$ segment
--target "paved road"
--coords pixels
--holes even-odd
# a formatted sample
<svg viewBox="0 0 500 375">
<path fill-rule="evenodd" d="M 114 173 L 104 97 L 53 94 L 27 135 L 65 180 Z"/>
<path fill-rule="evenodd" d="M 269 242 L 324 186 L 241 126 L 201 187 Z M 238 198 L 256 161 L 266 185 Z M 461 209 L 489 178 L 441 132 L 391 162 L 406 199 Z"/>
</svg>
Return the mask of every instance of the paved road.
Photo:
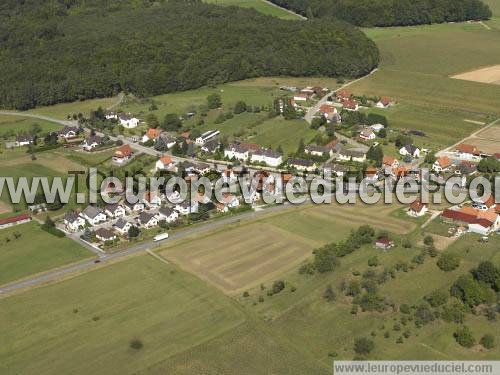
<svg viewBox="0 0 500 375">
<path fill-rule="evenodd" d="M 95 263 L 95 259 L 87 260 L 74 264 L 49 271 L 43 274 L 39 275 L 0 287 L 0 295 L 6 295 L 27 288 L 39 286 L 47 283 L 55 281 L 76 272 L 90 270 L 98 267 L 104 263 L 148 250 L 166 246 L 169 241 L 181 239 L 191 236 L 203 234 L 222 227 L 242 221 L 246 221 L 254 219 L 263 214 L 277 212 L 295 207 L 289 203 L 284 204 L 276 206 L 263 210 L 250 212 L 239 215 L 230 216 L 209 222 L 200 224 L 181 231 L 172 233 L 168 240 L 156 243 L 151 240 L 145 241 L 126 249 L 112 254 L 100 255 L 100 263 Z"/>
</svg>

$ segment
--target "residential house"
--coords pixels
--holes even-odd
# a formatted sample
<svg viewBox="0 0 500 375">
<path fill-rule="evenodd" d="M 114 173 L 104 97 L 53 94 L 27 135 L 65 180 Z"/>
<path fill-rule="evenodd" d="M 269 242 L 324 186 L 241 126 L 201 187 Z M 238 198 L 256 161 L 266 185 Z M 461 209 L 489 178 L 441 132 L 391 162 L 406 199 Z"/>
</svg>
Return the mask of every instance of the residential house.
<svg viewBox="0 0 500 375">
<path fill-rule="evenodd" d="M 338 101 L 341 101 L 350 99 L 352 97 L 352 93 L 346 90 L 339 90 L 335 92 L 335 95 Z"/>
<path fill-rule="evenodd" d="M 302 93 L 294 95 L 293 100 L 296 102 L 305 102 L 309 99 L 310 95 L 305 94 Z"/>
<path fill-rule="evenodd" d="M 259 163 L 263 162 L 267 165 L 272 167 L 276 167 L 283 163 L 282 154 L 274 151 L 270 149 L 261 149 L 252 153 L 250 161 L 254 163 Z"/>
<path fill-rule="evenodd" d="M 134 117 L 129 114 L 120 113 L 118 116 L 118 119 L 120 123 L 120 125 L 126 128 L 130 129 L 135 128 L 139 125 L 140 121 L 138 118 Z"/>
<path fill-rule="evenodd" d="M 159 221 L 165 220 L 166 222 L 170 223 L 174 222 L 178 219 L 179 215 L 178 212 L 171 208 L 167 207 L 161 207 L 158 212 L 157 217 Z"/>
<path fill-rule="evenodd" d="M 335 164 L 329 164 L 325 166 L 324 170 L 330 170 L 332 174 L 332 176 L 339 177 L 343 177 L 349 170 L 347 167 L 341 164 L 333 163 Z"/>
<path fill-rule="evenodd" d="M 413 145 L 404 145 L 406 146 L 401 147 L 399 151 L 400 155 L 406 156 L 408 155 L 412 157 L 412 158 L 416 158 L 420 157 L 420 149 L 417 147 Z"/>
<path fill-rule="evenodd" d="M 477 147 L 475 145 L 465 144 L 461 143 L 456 149 L 456 153 L 457 157 L 461 160 L 479 160 L 481 153 Z"/>
<path fill-rule="evenodd" d="M 496 208 L 496 204 L 495 199 L 493 195 L 487 195 L 489 196 L 479 198 L 474 200 L 473 199 L 472 207 L 481 210 L 487 210 L 491 209 Z"/>
<path fill-rule="evenodd" d="M 337 108 L 330 104 L 322 104 L 319 109 L 319 111 L 326 119 L 330 119 L 333 118 L 334 115 L 337 114 Z"/>
<path fill-rule="evenodd" d="M 108 120 L 117 120 L 118 118 L 118 114 L 115 112 L 108 112 L 105 114 L 105 118 Z"/>
<path fill-rule="evenodd" d="M 387 108 L 394 104 L 394 101 L 387 97 L 383 97 L 376 103 L 376 107 L 379 108 Z"/>
<path fill-rule="evenodd" d="M 441 157 L 437 158 L 432 167 L 432 170 L 437 173 L 441 173 L 449 170 L 452 165 L 452 162 L 450 158 L 446 156 Z"/>
<path fill-rule="evenodd" d="M 164 170 L 173 171 L 176 169 L 173 161 L 171 157 L 167 155 L 163 155 L 156 163 L 155 165 L 155 169 L 156 171 L 160 170 Z"/>
<path fill-rule="evenodd" d="M 182 201 L 184 202 L 177 203 L 174 209 L 181 215 L 187 215 L 195 211 L 195 207 L 196 203 L 194 201 L 192 205 L 192 203 L 188 201 Z"/>
<path fill-rule="evenodd" d="M 96 238 L 100 240 L 105 242 L 108 241 L 112 241 L 116 240 L 117 237 L 115 233 L 112 231 L 106 228 L 100 228 L 96 230 L 95 233 Z"/>
<path fill-rule="evenodd" d="M 29 134 L 21 134 L 16 137 L 16 144 L 19 146 L 24 146 L 34 144 L 36 139 L 36 136 Z"/>
<path fill-rule="evenodd" d="M 67 212 L 64 218 L 64 224 L 67 229 L 72 232 L 76 232 L 85 227 L 85 219 L 84 219 L 75 212 L 71 211 Z"/>
<path fill-rule="evenodd" d="M 220 203 L 217 203 L 216 206 L 217 211 L 221 213 L 225 213 L 229 211 L 228 207 L 224 204 Z"/>
<path fill-rule="evenodd" d="M 150 140 L 155 141 L 159 138 L 161 133 L 160 129 L 150 128 L 149 128 L 143 136 L 142 139 L 142 143 L 148 142 Z"/>
<path fill-rule="evenodd" d="M 370 182 L 374 182 L 378 181 L 378 171 L 375 167 L 371 167 L 371 165 L 369 168 L 368 166 L 364 172 L 364 177 L 366 181 Z"/>
<path fill-rule="evenodd" d="M 495 209 L 483 210 L 471 207 L 465 207 L 458 209 L 445 209 L 441 216 L 446 221 L 467 226 L 469 231 L 475 233 L 482 235 L 487 235 L 499 229 L 500 225 L 500 216 L 497 214 Z"/>
<path fill-rule="evenodd" d="M 343 101 L 342 100 L 342 105 L 345 110 L 350 111 L 357 111 L 359 108 L 359 104 L 356 100 L 348 99 Z"/>
<path fill-rule="evenodd" d="M 121 235 L 128 235 L 128 233 L 132 225 L 131 223 L 122 218 L 121 218 L 117 220 L 113 226 Z"/>
<path fill-rule="evenodd" d="M 339 152 L 338 159 L 342 161 L 353 161 L 362 163 L 362 162 L 366 161 L 366 152 L 359 150 L 348 149 L 344 149 Z"/>
<path fill-rule="evenodd" d="M 378 248 L 384 250 L 390 249 L 390 248 L 394 247 L 394 241 L 391 240 L 386 237 L 381 237 L 376 240 L 375 245 Z"/>
<path fill-rule="evenodd" d="M 312 144 L 304 147 L 304 151 L 307 155 L 308 154 L 315 156 L 324 156 L 327 152 L 327 151 L 324 146 L 312 145 Z"/>
<path fill-rule="evenodd" d="M 391 169 L 395 169 L 399 167 L 399 161 L 395 158 L 388 156 L 384 156 L 382 162 L 383 166 L 386 166 L 390 168 Z"/>
<path fill-rule="evenodd" d="M 195 143 L 200 146 L 202 146 L 208 141 L 220 134 L 220 131 L 218 130 L 210 130 L 200 135 L 200 136 L 195 139 Z"/>
<path fill-rule="evenodd" d="M 229 147 L 224 150 L 224 156 L 230 159 L 245 160 L 249 159 L 249 153 L 250 149 L 244 144 L 231 144 Z"/>
<path fill-rule="evenodd" d="M 132 157 L 133 153 L 131 146 L 129 144 L 125 144 L 121 146 L 115 152 L 113 157 L 113 161 L 116 163 L 120 164 L 124 163 L 130 159 Z"/>
<path fill-rule="evenodd" d="M 420 200 L 416 200 L 409 206 L 408 213 L 409 215 L 415 217 L 419 217 L 425 215 L 428 211 L 428 209 L 427 204 L 422 203 Z"/>
<path fill-rule="evenodd" d="M 130 214 L 134 212 L 142 212 L 145 208 L 145 206 L 143 202 L 139 201 L 132 203 L 127 200 L 125 200 L 124 205 L 125 209 L 128 214 Z"/>
<path fill-rule="evenodd" d="M 162 201 L 160 194 L 157 192 L 146 191 L 144 194 L 142 201 L 148 208 L 156 208 L 162 205 Z"/>
<path fill-rule="evenodd" d="M 184 162 L 183 165 L 185 171 L 189 174 L 190 174 L 194 173 L 203 175 L 204 174 L 208 173 L 211 169 L 210 165 L 206 163 L 198 162 Z"/>
<path fill-rule="evenodd" d="M 239 206 L 240 205 L 240 201 L 239 200 L 235 195 L 228 193 L 224 193 L 222 196 L 222 202 L 219 202 L 225 205 L 226 207 L 231 208 L 235 208 Z"/>
<path fill-rule="evenodd" d="M 317 167 L 315 163 L 312 160 L 295 158 L 289 158 L 287 162 L 287 164 L 291 167 L 296 169 L 300 171 L 314 171 Z"/>
<path fill-rule="evenodd" d="M 206 142 L 205 143 L 201 148 L 202 151 L 206 153 L 214 154 L 215 153 L 220 149 L 220 142 L 214 139 L 213 139 Z"/>
<path fill-rule="evenodd" d="M 119 204 L 108 204 L 105 208 L 105 214 L 109 216 L 109 217 L 116 218 L 125 216 L 126 212 L 126 211 L 125 207 Z"/>
<path fill-rule="evenodd" d="M 82 143 L 83 150 L 90 152 L 97 147 L 98 147 L 104 144 L 104 140 L 99 136 L 95 135 L 90 136 L 84 140 L 83 145 Z"/>
<path fill-rule="evenodd" d="M 367 141 L 372 140 L 376 138 L 376 135 L 374 131 L 370 128 L 365 128 L 360 132 L 359 137 L 363 140 Z"/>
<path fill-rule="evenodd" d="M 63 138 L 67 140 L 75 138 L 78 136 L 79 132 L 78 128 L 69 126 L 64 126 L 64 128 L 57 132 L 57 134 L 59 138 Z"/>
<path fill-rule="evenodd" d="M 89 205 L 79 214 L 93 226 L 97 225 L 106 221 L 107 217 L 103 210 L 97 207 L 91 206 Z"/>
<path fill-rule="evenodd" d="M 382 124 L 372 124 L 374 125 L 370 125 L 370 127 L 374 132 L 378 134 L 381 130 L 385 128 L 386 127 Z"/>
<path fill-rule="evenodd" d="M 150 228 L 154 227 L 158 225 L 158 220 L 156 216 L 154 214 L 146 212 L 142 212 L 138 217 L 137 220 L 139 224 L 140 225 L 146 228 Z"/>
<path fill-rule="evenodd" d="M 331 157 L 336 153 L 338 153 L 342 148 L 342 144 L 338 141 L 340 140 L 336 138 L 331 141 L 324 146 L 325 151 L 329 153 L 330 157 Z"/>
</svg>

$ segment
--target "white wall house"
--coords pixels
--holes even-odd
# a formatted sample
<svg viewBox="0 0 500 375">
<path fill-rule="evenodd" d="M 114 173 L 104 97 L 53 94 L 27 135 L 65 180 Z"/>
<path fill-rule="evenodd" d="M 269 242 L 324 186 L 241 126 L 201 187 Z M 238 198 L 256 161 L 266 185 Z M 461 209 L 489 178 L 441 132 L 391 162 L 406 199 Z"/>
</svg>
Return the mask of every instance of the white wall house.
<svg viewBox="0 0 500 375">
<path fill-rule="evenodd" d="M 220 131 L 218 130 L 211 130 L 202 134 L 198 137 L 195 139 L 195 143 L 200 146 L 204 145 L 206 142 L 220 134 Z"/>
<path fill-rule="evenodd" d="M 130 129 L 135 128 L 139 125 L 140 121 L 138 118 L 133 117 L 129 115 L 124 114 L 120 114 L 118 117 L 120 124 L 122 127 Z"/>
<path fill-rule="evenodd" d="M 230 159 L 245 160 L 247 160 L 249 156 L 249 151 L 245 146 L 233 144 L 224 150 L 224 156 Z"/>
<path fill-rule="evenodd" d="M 86 220 L 92 225 L 94 226 L 104 222 L 106 222 L 107 218 L 106 214 L 99 208 L 92 206 L 88 206 L 82 211 L 81 216 Z"/>
<path fill-rule="evenodd" d="M 282 156 L 280 153 L 267 149 L 260 149 L 262 150 L 255 151 L 251 156 L 251 162 L 255 163 L 258 162 L 263 162 L 272 167 L 276 167 L 283 163 Z"/>
</svg>

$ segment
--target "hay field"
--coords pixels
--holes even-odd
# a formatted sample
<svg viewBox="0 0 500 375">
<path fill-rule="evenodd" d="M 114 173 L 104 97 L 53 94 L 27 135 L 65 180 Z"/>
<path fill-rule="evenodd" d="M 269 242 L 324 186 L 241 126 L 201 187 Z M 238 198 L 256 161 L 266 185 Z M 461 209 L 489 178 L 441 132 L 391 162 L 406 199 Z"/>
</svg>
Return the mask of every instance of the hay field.
<svg viewBox="0 0 500 375">
<path fill-rule="evenodd" d="M 493 84 L 500 85 L 500 65 L 496 65 L 494 66 L 488 67 L 475 70 L 456 75 L 452 76 L 451 78 L 463 80 L 476 82 Z"/>
<path fill-rule="evenodd" d="M 476 145 L 480 150 L 489 154 L 500 153 L 500 126 L 493 126 L 482 131 L 476 135 L 468 138 L 464 140 L 464 143 L 468 143 Z"/>
<path fill-rule="evenodd" d="M 214 233 L 204 238 L 181 243 L 165 250 L 160 254 L 185 270 L 193 273 L 202 279 L 214 285 L 229 295 L 235 295 L 261 283 L 276 280 L 279 276 L 296 267 L 305 259 L 310 257 L 313 249 L 327 242 L 344 239 L 349 230 L 367 223 L 378 229 L 400 234 L 412 230 L 414 226 L 393 216 L 392 213 L 398 206 L 394 204 L 389 206 L 344 205 L 333 204 L 329 205 L 302 207 L 295 210 L 287 210 L 282 213 L 261 219 L 257 221 Z"/>
</svg>

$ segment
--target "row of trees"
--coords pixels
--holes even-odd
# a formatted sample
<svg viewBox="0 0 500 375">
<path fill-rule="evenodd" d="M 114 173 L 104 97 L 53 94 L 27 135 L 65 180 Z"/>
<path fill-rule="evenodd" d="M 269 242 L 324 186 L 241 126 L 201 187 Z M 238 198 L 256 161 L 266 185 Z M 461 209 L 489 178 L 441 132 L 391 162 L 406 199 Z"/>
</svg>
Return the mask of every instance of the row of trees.
<svg viewBox="0 0 500 375">
<path fill-rule="evenodd" d="M 362 76 L 378 65 L 379 57 L 377 46 L 361 32 L 349 24 L 327 18 L 304 22 L 291 22 L 265 16 L 252 9 L 220 7 L 203 3 L 167 2 L 150 7 L 135 1 L 124 1 L 119 9 L 108 9 L 104 0 L 96 0 L 88 3 L 96 4 L 102 2 L 103 7 L 87 8 L 84 1 L 77 1 L 80 11 L 35 13 L 27 11 L 44 2 L 40 0 L 31 0 L 32 6 L 10 1 L 12 9 L 0 8 L 0 106 L 21 109 L 91 98 L 110 96 L 123 90 L 144 97 L 266 75 L 315 76 Z M 210 97 L 208 105 L 212 108 L 218 108 L 218 97 Z M 52 24 L 55 32 L 40 34 L 40 30 Z"/>
<path fill-rule="evenodd" d="M 488 6 L 479 0 L 270 0 L 275 4 L 292 10 L 309 18 L 320 17 L 336 17 L 358 26 L 368 27 L 379 26 L 401 26 L 473 20 L 480 20 L 489 19 L 492 14 Z"/>
</svg>

